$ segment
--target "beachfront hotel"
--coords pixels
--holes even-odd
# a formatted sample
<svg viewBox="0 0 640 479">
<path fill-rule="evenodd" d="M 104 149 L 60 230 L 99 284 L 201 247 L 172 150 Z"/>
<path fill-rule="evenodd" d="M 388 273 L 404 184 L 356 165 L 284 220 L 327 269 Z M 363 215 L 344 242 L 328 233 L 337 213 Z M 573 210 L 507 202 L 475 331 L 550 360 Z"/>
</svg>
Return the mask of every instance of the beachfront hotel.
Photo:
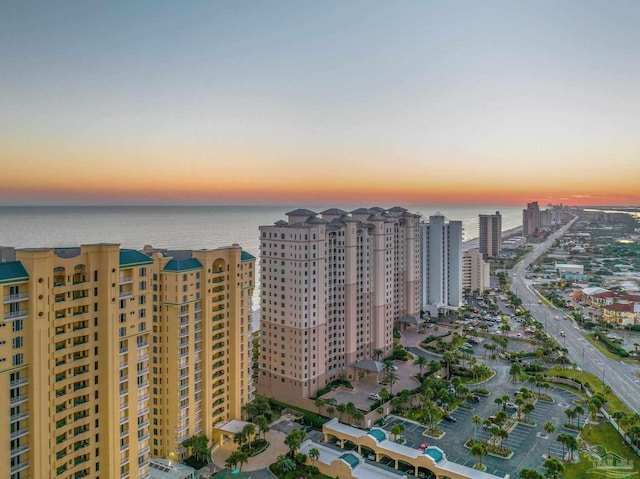
<svg viewBox="0 0 640 479">
<path fill-rule="evenodd" d="M 126 250 L 115 244 L 97 244 L 73 248 L 16 250 L 14 260 L 0 262 L 3 313 L 0 323 L 0 392 L 0 421 L 11 426 L 0 431 L 0 476 L 13 479 L 34 478 L 150 478 L 150 457 L 181 459 L 186 454 L 180 443 L 197 433 L 211 437 L 228 421 L 241 418 L 243 407 L 252 400 L 250 326 L 251 296 L 255 282 L 255 258 L 236 245 L 227 248 L 194 251 Z"/>
<path fill-rule="evenodd" d="M 305 209 L 298 209 L 287 213 L 287 221 L 281 219 L 271 226 L 260 226 L 261 269 L 261 327 L 258 390 L 261 394 L 295 404 L 296 399 L 314 397 L 319 389 L 344 374 L 348 376 L 351 367 L 359 361 L 373 358 L 375 350 L 382 350 L 386 356 L 392 350 L 394 322 L 406 316 L 418 317 L 420 310 L 421 277 L 419 216 L 399 207 L 387 208 L 359 208 L 349 212 L 334 208 L 318 213 Z"/>
<path fill-rule="evenodd" d="M 429 221 L 420 223 L 421 239 L 422 293 L 422 302 L 421 309 L 432 317 L 459 308 L 462 304 L 462 221 L 450 221 L 441 214 L 438 213 L 429 217 Z"/>
</svg>

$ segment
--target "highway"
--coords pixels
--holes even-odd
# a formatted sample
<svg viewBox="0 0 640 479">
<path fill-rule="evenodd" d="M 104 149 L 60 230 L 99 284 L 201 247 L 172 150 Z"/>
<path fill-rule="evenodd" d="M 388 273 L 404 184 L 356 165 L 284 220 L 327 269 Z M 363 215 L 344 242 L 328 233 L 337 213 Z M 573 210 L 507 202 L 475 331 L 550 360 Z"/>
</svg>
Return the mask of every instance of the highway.
<svg viewBox="0 0 640 479">
<path fill-rule="evenodd" d="M 567 349 L 569 358 L 581 369 L 592 373 L 609 385 L 618 397 L 633 411 L 640 412 L 640 378 L 634 374 L 640 371 L 640 365 L 609 358 L 603 354 L 589 342 L 584 337 L 585 332 L 573 321 L 562 319 L 566 312 L 547 305 L 546 303 L 539 304 L 539 297 L 531 288 L 529 281 L 524 277 L 530 263 L 545 252 L 559 236 L 563 235 L 577 218 L 573 218 L 570 222 L 548 238 L 544 243 L 534 245 L 534 249 L 529 253 L 509 272 L 512 282 L 511 290 L 521 299 L 523 304 L 539 322 L 543 324 L 546 332 L 553 336 L 559 344 Z M 563 330 L 567 336 L 560 336 Z M 558 315 L 561 319 L 555 320 Z"/>
</svg>

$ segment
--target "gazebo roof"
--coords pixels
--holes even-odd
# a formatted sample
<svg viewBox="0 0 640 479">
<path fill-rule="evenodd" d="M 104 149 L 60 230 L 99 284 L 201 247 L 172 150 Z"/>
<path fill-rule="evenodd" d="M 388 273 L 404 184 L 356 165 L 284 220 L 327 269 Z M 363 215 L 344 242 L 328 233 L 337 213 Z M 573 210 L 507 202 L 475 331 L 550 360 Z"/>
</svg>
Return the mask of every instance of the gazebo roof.
<svg viewBox="0 0 640 479">
<path fill-rule="evenodd" d="M 411 324 L 419 325 L 424 323 L 427 321 L 426 320 L 419 318 L 411 316 L 405 316 L 395 321 L 397 322 Z"/>
<path fill-rule="evenodd" d="M 378 361 L 366 359 L 358 362 L 353 366 L 356 368 L 368 371 L 376 372 L 380 372 L 384 370 L 385 366 L 384 364 Z"/>
</svg>

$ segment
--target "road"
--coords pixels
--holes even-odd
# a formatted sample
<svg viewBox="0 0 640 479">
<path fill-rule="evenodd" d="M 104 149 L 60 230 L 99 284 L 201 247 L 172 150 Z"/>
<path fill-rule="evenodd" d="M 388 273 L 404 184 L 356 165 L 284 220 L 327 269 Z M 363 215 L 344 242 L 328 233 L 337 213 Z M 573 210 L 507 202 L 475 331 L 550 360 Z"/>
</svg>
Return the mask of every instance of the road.
<svg viewBox="0 0 640 479">
<path fill-rule="evenodd" d="M 545 242 L 534 246 L 533 250 L 524 257 L 510 272 L 512 283 L 511 290 L 518 295 L 534 317 L 545 326 L 545 331 L 555 338 L 560 345 L 568 349 L 568 357 L 583 370 L 593 373 L 611 387 L 617 396 L 633 411 L 640 412 L 640 382 L 635 373 L 640 372 L 640 367 L 635 364 L 625 362 L 607 357 L 585 339 L 584 332 L 572 321 L 553 319 L 558 316 L 562 318 L 565 312 L 543 304 L 539 304 L 539 296 L 532 290 L 528 281 L 525 277 L 525 273 L 530 263 L 545 252 L 553 243 L 556 239 L 564 234 L 577 218 L 575 218 L 548 238 Z M 566 337 L 561 337 L 561 331 L 565 331 Z"/>
</svg>

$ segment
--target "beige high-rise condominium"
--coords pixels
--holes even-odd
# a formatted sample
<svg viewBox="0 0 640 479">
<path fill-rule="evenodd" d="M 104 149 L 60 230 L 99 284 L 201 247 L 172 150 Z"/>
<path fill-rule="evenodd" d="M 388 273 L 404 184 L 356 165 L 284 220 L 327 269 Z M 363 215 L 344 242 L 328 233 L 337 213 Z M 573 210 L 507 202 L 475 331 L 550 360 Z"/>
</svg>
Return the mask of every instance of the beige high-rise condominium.
<svg viewBox="0 0 640 479">
<path fill-rule="evenodd" d="M 539 230 L 541 226 L 541 216 L 539 206 L 537 202 L 531 202 L 527 204 L 527 208 L 523 210 L 523 235 L 526 237 L 531 236 Z"/>
<path fill-rule="evenodd" d="M 0 477 L 13 479 L 30 478 L 149 478 L 149 456 L 180 458 L 186 453 L 180 444 L 187 438 L 200 433 L 212 437 L 216 425 L 241 416 L 242 408 L 252 399 L 250 329 L 251 296 L 254 284 L 254 258 L 235 246 L 213 250 L 187 251 L 124 250 L 115 244 L 96 244 L 77 248 L 17 250 L 16 261 L 0 262 L 0 286 L 3 292 L 3 315 L 0 321 L 0 392 L 0 420 L 11 427 L 0 429 Z"/>
<path fill-rule="evenodd" d="M 399 207 L 387 209 L 377 208 L 359 208 L 350 213 L 336 208 L 317 213 L 302 208 L 288 213 L 288 221 L 279 220 L 273 226 L 260 226 L 261 267 L 261 321 L 259 393 L 294 404 L 297 399 L 314 397 L 318 389 L 345 373 L 358 361 L 373 358 L 375 349 L 388 353 L 392 350 L 394 321 L 404 316 L 416 316 L 420 309 L 420 249 L 419 216 Z"/>
<path fill-rule="evenodd" d="M 500 213 L 497 212 L 493 215 L 487 215 L 483 214 L 479 215 L 479 251 L 483 254 L 485 259 L 498 257 L 502 247 L 502 218 Z"/>
</svg>

